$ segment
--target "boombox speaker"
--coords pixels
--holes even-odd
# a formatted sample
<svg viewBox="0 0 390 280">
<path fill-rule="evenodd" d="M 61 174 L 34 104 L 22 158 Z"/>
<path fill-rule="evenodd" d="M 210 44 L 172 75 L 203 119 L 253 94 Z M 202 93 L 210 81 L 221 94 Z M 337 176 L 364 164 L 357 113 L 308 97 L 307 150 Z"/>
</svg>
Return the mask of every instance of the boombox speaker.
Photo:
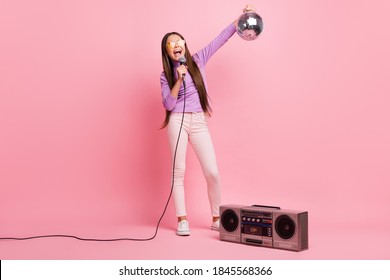
<svg viewBox="0 0 390 280">
<path fill-rule="evenodd" d="M 220 229 L 220 240 L 241 243 L 241 208 L 247 207 L 242 205 L 236 205 L 230 204 L 232 205 L 228 205 L 220 206 L 220 220 L 221 224 Z"/>
<path fill-rule="evenodd" d="M 308 212 L 304 211 L 280 209 L 280 207 L 260 206 L 255 205 L 251 206 L 245 206 L 241 205 L 229 204 L 220 206 L 220 217 L 221 221 L 220 232 L 220 240 L 258 246 L 296 251 L 300 251 L 308 249 Z"/>
</svg>

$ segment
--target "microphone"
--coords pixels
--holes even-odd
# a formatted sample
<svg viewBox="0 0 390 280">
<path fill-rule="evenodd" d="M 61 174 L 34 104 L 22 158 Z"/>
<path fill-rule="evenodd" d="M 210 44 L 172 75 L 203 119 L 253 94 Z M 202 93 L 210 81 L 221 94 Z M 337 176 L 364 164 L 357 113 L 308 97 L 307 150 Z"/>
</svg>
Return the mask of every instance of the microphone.
<svg viewBox="0 0 390 280">
<path fill-rule="evenodd" d="M 180 57 L 179 59 L 180 65 L 185 65 L 186 63 L 186 58 L 184 57 Z M 183 74 L 182 77 L 183 80 L 185 80 L 185 74 Z"/>
<path fill-rule="evenodd" d="M 186 62 L 186 58 L 184 57 L 180 57 L 179 59 L 180 65 L 183 65 L 184 64 L 185 66 Z"/>
</svg>

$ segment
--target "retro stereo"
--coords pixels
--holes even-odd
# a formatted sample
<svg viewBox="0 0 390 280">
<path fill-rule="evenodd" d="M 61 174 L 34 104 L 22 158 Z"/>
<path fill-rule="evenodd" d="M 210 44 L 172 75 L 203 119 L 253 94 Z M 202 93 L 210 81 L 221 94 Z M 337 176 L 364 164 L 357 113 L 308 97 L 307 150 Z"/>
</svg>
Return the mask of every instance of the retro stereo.
<svg viewBox="0 0 390 280">
<path fill-rule="evenodd" d="M 308 211 L 287 210 L 280 209 L 280 207 L 257 205 L 248 206 L 231 204 L 220 206 L 220 240 L 257 246 L 297 251 L 308 249 Z"/>
</svg>

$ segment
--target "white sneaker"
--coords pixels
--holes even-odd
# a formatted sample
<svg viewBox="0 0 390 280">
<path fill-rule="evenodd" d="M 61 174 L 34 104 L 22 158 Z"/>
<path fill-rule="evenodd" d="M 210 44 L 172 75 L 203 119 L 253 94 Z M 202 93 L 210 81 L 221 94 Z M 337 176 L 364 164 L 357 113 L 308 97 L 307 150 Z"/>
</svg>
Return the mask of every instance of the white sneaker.
<svg viewBox="0 0 390 280">
<path fill-rule="evenodd" d="M 215 221 L 217 222 L 212 222 L 211 229 L 211 230 L 218 231 L 219 231 L 220 225 L 220 220 Z"/>
<path fill-rule="evenodd" d="M 178 223 L 178 227 L 176 233 L 177 235 L 182 236 L 188 236 L 190 235 L 189 222 L 187 220 L 183 220 Z"/>
</svg>

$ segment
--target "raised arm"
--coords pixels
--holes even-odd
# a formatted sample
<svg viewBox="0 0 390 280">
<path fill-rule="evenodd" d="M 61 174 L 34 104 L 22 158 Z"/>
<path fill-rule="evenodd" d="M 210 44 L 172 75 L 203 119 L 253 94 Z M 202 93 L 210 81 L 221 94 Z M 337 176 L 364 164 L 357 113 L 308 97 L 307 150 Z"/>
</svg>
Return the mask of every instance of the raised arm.
<svg viewBox="0 0 390 280">
<path fill-rule="evenodd" d="M 205 47 L 195 54 L 194 58 L 196 59 L 198 63 L 205 65 L 215 52 L 229 40 L 233 35 L 236 31 L 237 23 L 238 23 L 238 19 L 237 19 L 227 27 L 214 39 Z M 246 5 L 246 6 L 243 10 L 244 13 L 249 12 L 255 12 L 255 8 L 254 7 L 250 5 Z"/>
</svg>

